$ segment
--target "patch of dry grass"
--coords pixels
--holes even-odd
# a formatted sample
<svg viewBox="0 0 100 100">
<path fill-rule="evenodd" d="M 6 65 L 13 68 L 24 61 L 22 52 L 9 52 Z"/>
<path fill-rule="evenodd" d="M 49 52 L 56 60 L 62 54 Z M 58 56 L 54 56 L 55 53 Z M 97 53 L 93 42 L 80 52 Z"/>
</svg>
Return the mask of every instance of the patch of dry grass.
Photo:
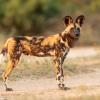
<svg viewBox="0 0 100 100">
<path fill-rule="evenodd" d="M 14 80 L 22 78 L 31 78 L 29 79 L 38 78 L 44 77 L 48 78 L 55 77 L 56 73 L 55 75 L 55 69 L 53 63 L 52 58 L 46 57 L 40 57 L 26 56 L 23 55 L 21 59 L 21 60 L 18 65 L 13 71 L 10 77 L 11 80 Z M 99 66 L 100 64 L 100 56 L 99 54 L 96 56 L 91 57 L 77 58 L 72 59 L 70 58 L 71 59 L 68 58 L 66 59 L 63 66 L 64 70 L 64 74 L 68 76 L 82 73 L 86 73 L 94 71 L 99 68 L 100 68 Z M 5 67 L 1 67 L 0 75 L 2 73 L 5 68 Z M 6 64 L 7 62 L 3 65 L 6 66 Z"/>
</svg>

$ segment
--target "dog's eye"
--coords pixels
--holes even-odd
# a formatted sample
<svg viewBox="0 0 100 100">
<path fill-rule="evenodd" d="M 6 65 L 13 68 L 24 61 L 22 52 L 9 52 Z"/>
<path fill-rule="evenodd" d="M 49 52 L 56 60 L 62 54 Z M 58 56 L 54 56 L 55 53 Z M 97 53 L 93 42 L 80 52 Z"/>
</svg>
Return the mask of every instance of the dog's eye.
<svg viewBox="0 0 100 100">
<path fill-rule="evenodd" d="M 74 28 L 71 28 L 71 30 L 74 30 Z"/>
</svg>

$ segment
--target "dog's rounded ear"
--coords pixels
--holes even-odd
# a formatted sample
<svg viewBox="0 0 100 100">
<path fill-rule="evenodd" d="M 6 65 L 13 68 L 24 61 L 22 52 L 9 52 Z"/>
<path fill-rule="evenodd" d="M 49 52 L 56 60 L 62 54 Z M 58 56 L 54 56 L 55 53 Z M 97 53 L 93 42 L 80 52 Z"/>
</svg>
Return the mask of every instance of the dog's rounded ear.
<svg viewBox="0 0 100 100">
<path fill-rule="evenodd" d="M 73 20 L 71 16 L 65 16 L 64 19 L 65 25 L 67 26 L 72 23 L 73 23 Z"/>
<path fill-rule="evenodd" d="M 76 23 L 80 25 L 81 27 L 82 25 L 83 24 L 85 19 L 84 15 L 81 15 L 76 18 Z"/>
</svg>

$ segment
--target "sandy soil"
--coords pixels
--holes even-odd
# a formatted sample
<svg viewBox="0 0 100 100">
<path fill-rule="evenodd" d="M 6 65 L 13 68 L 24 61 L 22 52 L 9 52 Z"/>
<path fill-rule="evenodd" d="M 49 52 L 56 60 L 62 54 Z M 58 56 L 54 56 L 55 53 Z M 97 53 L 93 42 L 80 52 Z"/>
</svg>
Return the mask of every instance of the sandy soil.
<svg viewBox="0 0 100 100">
<path fill-rule="evenodd" d="M 71 77 L 65 77 L 65 82 L 66 86 L 70 88 L 69 90 L 65 91 L 59 90 L 56 83 L 56 80 L 52 78 L 48 79 L 45 78 L 41 79 L 33 79 L 35 80 L 27 79 L 23 79 L 16 81 L 8 81 L 8 86 L 12 88 L 13 88 L 14 91 L 6 92 L 4 89 L 4 85 L 1 81 L 0 84 L 0 100 L 33 100 L 87 100 L 87 99 L 81 99 L 81 97 L 86 98 L 84 97 L 88 96 L 92 99 L 88 99 L 90 100 L 100 100 L 100 70 L 96 70 L 96 71 L 91 73 L 85 74 L 76 75 Z M 93 48 L 82 48 L 78 49 L 74 49 L 69 53 L 68 57 L 70 58 L 81 57 L 94 56 L 98 54 L 96 50 Z M 87 53 L 84 52 L 88 51 L 87 52 Z M 97 99 L 94 99 L 95 98 Z"/>
</svg>

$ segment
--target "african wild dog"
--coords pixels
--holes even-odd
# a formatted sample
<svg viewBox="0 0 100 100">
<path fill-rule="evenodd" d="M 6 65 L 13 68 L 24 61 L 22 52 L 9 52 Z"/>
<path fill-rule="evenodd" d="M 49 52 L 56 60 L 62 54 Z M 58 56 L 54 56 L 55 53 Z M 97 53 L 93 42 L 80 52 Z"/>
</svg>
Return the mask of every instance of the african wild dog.
<svg viewBox="0 0 100 100">
<path fill-rule="evenodd" d="M 61 33 L 46 37 L 44 36 L 39 37 L 19 36 L 9 38 L 6 42 L 1 52 L 0 58 L 1 56 L 1 58 L 6 55 L 8 58 L 8 63 L 7 67 L 2 76 L 3 76 L 3 80 L 5 84 L 6 88 L 7 91 L 9 89 L 6 84 L 6 80 L 12 71 L 13 69 L 18 63 L 20 59 L 22 53 L 26 55 L 31 55 L 41 57 L 47 56 L 51 56 L 55 59 L 53 60 L 56 68 L 56 72 L 57 76 L 56 78 L 58 83 L 59 88 L 64 89 L 65 89 L 64 81 L 64 77 L 63 72 L 62 65 L 66 56 L 68 53 L 70 48 L 73 47 L 74 43 L 78 40 L 80 36 L 80 32 L 82 24 L 83 24 L 84 20 L 85 19 L 83 15 L 81 15 L 76 18 L 75 22 L 73 22 L 73 19 L 69 16 L 65 16 L 64 20 L 66 27 L 64 31 L 62 32 Z"/>
</svg>

